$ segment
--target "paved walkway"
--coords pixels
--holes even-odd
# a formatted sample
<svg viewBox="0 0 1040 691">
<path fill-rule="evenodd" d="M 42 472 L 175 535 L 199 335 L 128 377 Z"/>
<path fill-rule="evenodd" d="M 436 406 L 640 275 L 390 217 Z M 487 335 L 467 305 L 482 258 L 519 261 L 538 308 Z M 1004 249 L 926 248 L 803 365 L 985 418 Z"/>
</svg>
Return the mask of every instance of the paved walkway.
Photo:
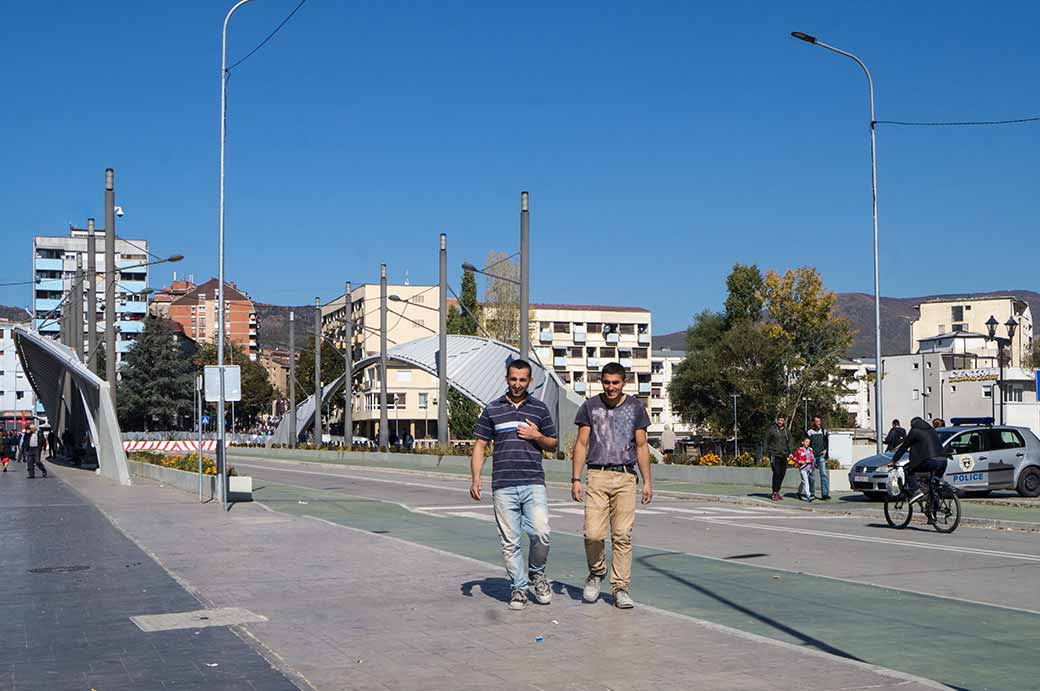
<svg viewBox="0 0 1040 691">
<path fill-rule="evenodd" d="M 226 515 L 215 505 L 198 505 L 191 495 L 147 483 L 121 489 L 95 476 L 63 471 L 70 482 L 210 605 L 244 607 L 268 620 L 243 627 L 288 673 L 318 689 L 640 689 L 663 688 L 768 689 L 936 688 L 935 684 L 811 648 L 773 640 L 646 606 L 622 613 L 604 602 L 590 606 L 580 604 L 579 578 L 557 577 L 555 602 L 549 607 L 532 605 L 518 613 L 507 610 L 508 584 L 493 552 L 484 560 L 455 554 L 386 534 L 377 524 L 362 530 L 319 519 L 320 507 L 292 497 L 293 514 L 255 504 L 238 504 Z"/>
<path fill-rule="evenodd" d="M 228 627 L 189 628 L 146 633 L 131 621 L 131 616 L 196 611 L 204 606 L 61 478 L 75 474 L 80 482 L 109 483 L 89 474 L 48 465 L 49 478 L 27 479 L 24 465 L 13 462 L 0 478 L 0 691 L 135 690 L 159 688 L 286 691 L 297 688 Z M 186 542 L 201 544 L 201 526 L 167 525 L 167 531 L 180 533 Z M 129 489 L 111 487 L 114 499 L 131 497 Z"/>
</svg>

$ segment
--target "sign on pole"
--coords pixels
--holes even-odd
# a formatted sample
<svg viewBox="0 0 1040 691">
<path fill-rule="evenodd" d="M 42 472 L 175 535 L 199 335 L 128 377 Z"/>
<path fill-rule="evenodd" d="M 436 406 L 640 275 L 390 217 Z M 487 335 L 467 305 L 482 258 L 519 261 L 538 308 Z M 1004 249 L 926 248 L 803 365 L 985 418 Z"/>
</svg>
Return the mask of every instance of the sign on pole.
<svg viewBox="0 0 1040 691">
<path fill-rule="evenodd" d="M 241 401 L 241 390 L 240 369 L 239 365 L 224 365 L 224 401 Z M 207 402 L 215 402 L 219 400 L 220 388 L 220 366 L 205 366 L 205 397 Z"/>
</svg>

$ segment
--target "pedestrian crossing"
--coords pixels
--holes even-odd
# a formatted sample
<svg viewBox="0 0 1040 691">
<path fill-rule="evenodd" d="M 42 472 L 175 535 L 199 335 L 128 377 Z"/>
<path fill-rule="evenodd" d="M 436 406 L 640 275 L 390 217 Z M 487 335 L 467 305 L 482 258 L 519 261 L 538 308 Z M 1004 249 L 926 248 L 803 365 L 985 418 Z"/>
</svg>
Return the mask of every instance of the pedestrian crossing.
<svg viewBox="0 0 1040 691">
<path fill-rule="evenodd" d="M 784 516 L 799 515 L 803 513 L 796 510 L 767 507 L 716 504 L 710 506 L 698 503 L 693 509 L 684 503 L 684 506 L 654 504 L 654 508 L 636 508 L 636 517 L 655 517 L 654 520 L 667 520 L 671 519 L 692 520 L 702 519 L 706 520 L 745 519 L 753 517 Z M 411 510 L 421 513 L 444 517 L 466 518 L 490 522 L 495 521 L 492 504 L 474 504 L 465 505 L 416 507 Z M 570 516 L 584 516 L 584 509 L 573 503 L 549 503 L 549 520 L 563 520 Z"/>
</svg>

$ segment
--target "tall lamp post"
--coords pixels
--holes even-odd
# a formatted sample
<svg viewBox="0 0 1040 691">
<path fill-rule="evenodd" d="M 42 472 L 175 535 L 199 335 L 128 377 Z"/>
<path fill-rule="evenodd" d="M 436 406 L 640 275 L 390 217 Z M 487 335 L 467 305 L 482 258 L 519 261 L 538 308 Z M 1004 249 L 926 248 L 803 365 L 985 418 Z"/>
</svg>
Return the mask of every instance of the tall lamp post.
<svg viewBox="0 0 1040 691">
<path fill-rule="evenodd" d="M 876 151 L 875 132 L 876 128 L 874 86 L 870 72 L 862 60 L 855 55 L 827 44 L 808 34 L 796 31 L 791 33 L 792 37 L 833 52 L 855 61 L 863 71 L 868 81 L 870 116 L 869 122 L 871 153 L 871 175 L 873 231 L 875 316 L 875 349 L 876 367 L 875 390 L 875 411 L 876 443 L 877 453 L 882 453 L 883 447 L 881 435 L 882 413 L 883 407 L 881 382 L 883 370 L 881 347 L 879 262 L 878 243 Z"/>
<path fill-rule="evenodd" d="M 354 343 L 352 287 L 351 282 L 347 280 L 345 287 L 344 307 L 345 313 L 344 325 L 345 329 L 344 338 L 345 342 L 344 383 L 344 407 L 343 426 L 344 441 L 347 452 L 351 450 L 353 445 L 353 375 L 353 347 Z"/>
<path fill-rule="evenodd" d="M 449 437 L 448 420 L 448 387 L 447 368 L 448 364 L 447 335 L 447 235 L 441 232 L 440 237 L 439 266 L 439 350 L 438 375 L 439 384 L 438 407 L 438 445 L 441 454 L 446 452 Z M 428 437 L 428 425 L 426 432 Z"/>
<path fill-rule="evenodd" d="M 252 0 L 239 0 L 228 12 L 223 23 L 221 57 L 220 88 L 221 97 L 220 112 L 218 238 L 218 251 L 217 362 L 219 377 L 219 391 L 217 407 L 217 470 L 223 507 L 227 509 L 227 497 L 225 464 L 225 418 L 224 344 L 225 332 L 224 289 L 225 199 L 225 164 L 227 65 L 227 32 L 231 17 L 240 7 Z M 106 232 L 109 228 L 109 219 L 106 217 Z M 114 225 L 110 225 L 112 229 L 114 235 Z"/>
<path fill-rule="evenodd" d="M 380 408 L 379 447 L 381 451 L 387 449 L 389 442 L 389 437 L 387 407 L 387 385 L 388 380 L 387 335 L 387 267 L 384 262 L 380 267 L 380 380 Z"/>
<path fill-rule="evenodd" d="M 1000 393 L 1000 424 L 1005 425 L 1005 400 L 1004 377 L 1004 349 L 1011 346 L 1019 323 L 1011 316 L 1005 324 L 1008 335 L 1007 339 L 996 335 L 996 329 L 999 324 L 995 317 L 991 315 L 986 324 L 988 335 L 988 339 L 996 342 L 998 347 L 998 355 L 997 355 L 999 370 L 998 386 Z"/>
</svg>

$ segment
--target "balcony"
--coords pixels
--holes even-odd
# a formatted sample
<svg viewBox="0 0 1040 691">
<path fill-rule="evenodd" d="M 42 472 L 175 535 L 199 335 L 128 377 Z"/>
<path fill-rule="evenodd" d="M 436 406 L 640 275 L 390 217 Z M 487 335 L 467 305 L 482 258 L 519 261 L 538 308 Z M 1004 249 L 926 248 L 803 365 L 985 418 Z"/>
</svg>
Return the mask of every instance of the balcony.
<svg viewBox="0 0 1040 691">
<path fill-rule="evenodd" d="M 117 351 L 122 354 L 126 353 L 134 346 L 134 341 L 123 340 L 119 340 L 117 343 Z"/>
<path fill-rule="evenodd" d="M 144 329 L 144 324 L 143 320 L 125 320 L 120 322 L 120 333 L 141 333 Z"/>
<path fill-rule="evenodd" d="M 56 259 L 36 258 L 34 265 L 36 270 L 59 271 L 64 271 L 64 259 Z"/>
<path fill-rule="evenodd" d="M 575 329 L 572 334 L 573 342 L 576 344 L 582 344 L 586 343 L 587 339 L 587 332 L 584 330 L 579 330 Z"/>
<path fill-rule="evenodd" d="M 607 333 L 603 335 L 607 344 L 617 344 L 619 341 L 619 333 Z"/>
<path fill-rule="evenodd" d="M 629 369 L 632 367 L 632 359 L 629 357 L 623 357 L 618 360 L 622 367 Z"/>
<path fill-rule="evenodd" d="M 132 301 L 117 305 L 117 312 L 129 314 L 143 314 L 147 313 L 147 303 L 140 301 Z"/>
<path fill-rule="evenodd" d="M 57 299 L 42 299 L 35 299 L 35 306 L 37 314 L 41 316 L 45 315 L 48 312 L 58 307 L 58 306 L 61 301 Z"/>
<path fill-rule="evenodd" d="M 599 358 L 595 357 L 587 357 L 587 368 L 591 370 L 597 370 L 600 366 Z"/>
<path fill-rule="evenodd" d="M 146 281 L 140 280 L 135 281 L 133 280 L 120 280 L 118 284 L 119 292 L 139 292 L 144 290 L 147 286 Z"/>
<path fill-rule="evenodd" d="M 565 368 L 567 364 L 567 360 L 566 356 L 554 356 L 553 361 L 554 367 L 561 368 Z"/>
<path fill-rule="evenodd" d="M 584 394 L 587 390 L 587 384 L 583 380 L 579 382 L 574 382 L 574 392 Z"/>
<path fill-rule="evenodd" d="M 666 376 L 662 373 L 651 373 L 651 382 L 657 384 L 663 384 Z"/>
<path fill-rule="evenodd" d="M 552 330 L 544 329 L 539 332 L 539 338 L 540 342 L 547 343 L 551 343 L 553 339 L 553 335 Z"/>
<path fill-rule="evenodd" d="M 35 325 L 36 329 L 43 333 L 58 333 L 60 330 L 60 323 L 53 320 L 45 320 L 41 318 L 35 319 Z"/>
<path fill-rule="evenodd" d="M 649 333 L 638 333 L 638 343 L 641 345 L 650 345 L 651 341 L 651 337 Z"/>
<path fill-rule="evenodd" d="M 63 279 L 42 279 L 35 285 L 35 290 L 44 291 L 55 291 L 64 292 L 65 288 L 65 284 Z"/>
<path fill-rule="evenodd" d="M 651 384 L 648 382 L 640 382 L 638 386 L 638 392 L 640 395 L 647 394 L 651 394 Z"/>
</svg>

